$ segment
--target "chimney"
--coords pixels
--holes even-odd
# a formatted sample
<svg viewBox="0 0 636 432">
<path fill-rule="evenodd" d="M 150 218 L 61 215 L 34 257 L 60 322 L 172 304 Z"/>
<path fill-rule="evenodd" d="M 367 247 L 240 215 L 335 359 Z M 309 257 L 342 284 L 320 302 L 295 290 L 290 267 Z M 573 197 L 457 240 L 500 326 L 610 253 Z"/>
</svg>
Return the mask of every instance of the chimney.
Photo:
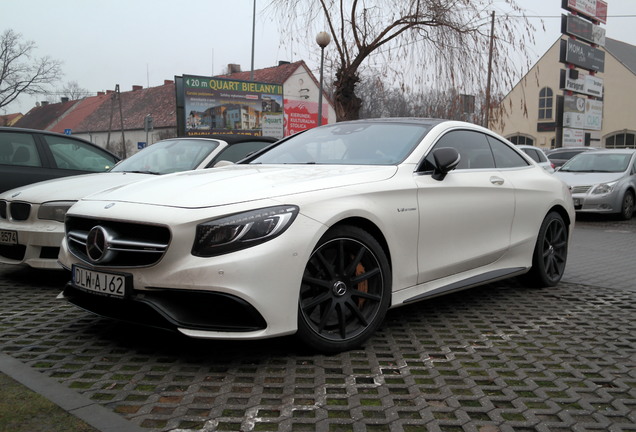
<svg viewBox="0 0 636 432">
<path fill-rule="evenodd" d="M 241 72 L 241 68 L 240 64 L 228 64 L 228 73 L 231 74 L 239 72 Z"/>
<path fill-rule="evenodd" d="M 164 85 L 171 84 L 173 84 L 173 81 L 171 80 L 164 80 Z"/>
<path fill-rule="evenodd" d="M 61 97 L 61 102 L 64 103 L 69 102 L 69 98 L 67 97 Z"/>
<path fill-rule="evenodd" d="M 45 106 L 49 104 L 49 102 L 47 101 L 42 101 L 41 104 L 41 106 Z"/>
<path fill-rule="evenodd" d="M 97 94 L 97 96 L 104 96 L 106 93 L 103 91 L 98 91 Z"/>
<path fill-rule="evenodd" d="M 132 91 L 135 91 L 142 90 L 143 86 L 139 85 L 133 85 L 132 87 Z"/>
<path fill-rule="evenodd" d="M 278 66 L 281 66 L 286 65 L 291 63 L 288 61 L 279 61 L 278 64 Z"/>
</svg>

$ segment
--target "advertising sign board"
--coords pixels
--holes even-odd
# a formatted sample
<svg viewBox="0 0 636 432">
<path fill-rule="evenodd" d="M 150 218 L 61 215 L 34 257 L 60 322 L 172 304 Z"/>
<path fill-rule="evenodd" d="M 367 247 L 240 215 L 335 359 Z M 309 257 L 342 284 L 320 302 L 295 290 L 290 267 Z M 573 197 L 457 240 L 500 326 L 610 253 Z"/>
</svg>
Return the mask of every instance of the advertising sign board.
<svg viewBox="0 0 636 432">
<path fill-rule="evenodd" d="M 574 79 L 569 72 L 569 70 L 561 70 L 560 88 L 565 90 L 601 98 L 603 97 L 603 79 L 592 75 L 582 73 L 578 73 L 578 78 Z"/>
<path fill-rule="evenodd" d="M 584 130 L 565 128 L 563 130 L 563 136 L 562 147 L 581 147 L 585 145 L 585 136 L 586 132 Z"/>
<path fill-rule="evenodd" d="M 183 75 L 183 89 L 185 136 L 199 136 L 219 134 L 241 134 L 259 136 L 263 135 L 282 138 L 284 131 L 283 102 L 283 86 L 276 84 L 222 79 L 207 77 Z"/>
<path fill-rule="evenodd" d="M 562 27 L 561 32 L 578 38 L 593 44 L 600 46 L 605 46 L 605 38 L 606 33 L 605 29 L 579 17 L 572 15 L 562 15 Z"/>
<path fill-rule="evenodd" d="M 286 99 L 284 100 L 285 108 L 285 136 L 291 135 L 298 132 L 318 126 L 318 103 L 304 100 L 300 101 L 296 100 Z M 328 104 L 324 103 L 322 111 L 323 115 L 322 124 L 328 124 Z"/>
<path fill-rule="evenodd" d="M 591 19 L 599 21 L 603 23 L 607 23 L 607 2 L 600 0 L 562 0 L 562 8 L 582 14 Z"/>
<path fill-rule="evenodd" d="M 590 46 L 584 43 L 569 39 L 561 40 L 560 62 L 572 64 L 581 68 L 597 72 L 604 72 L 605 52 L 599 49 Z"/>
<path fill-rule="evenodd" d="M 564 95 L 563 122 L 564 128 L 568 128 L 594 130 L 602 130 L 602 124 L 603 102 L 598 100 L 588 99 L 584 97 Z"/>
</svg>

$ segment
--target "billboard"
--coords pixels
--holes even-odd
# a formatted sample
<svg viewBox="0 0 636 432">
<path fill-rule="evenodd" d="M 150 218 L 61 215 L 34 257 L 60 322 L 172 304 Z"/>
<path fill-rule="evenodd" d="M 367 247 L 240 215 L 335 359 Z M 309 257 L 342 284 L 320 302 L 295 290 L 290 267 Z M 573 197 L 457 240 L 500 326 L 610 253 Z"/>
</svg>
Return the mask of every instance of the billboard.
<svg viewBox="0 0 636 432">
<path fill-rule="evenodd" d="M 283 85 L 248 81 L 243 81 L 188 75 L 183 75 L 180 87 L 183 94 L 182 99 L 177 94 L 177 99 L 183 101 L 182 121 L 185 136 L 206 136 L 218 134 L 236 134 L 262 136 L 270 136 L 278 138 L 282 138 L 284 134 L 283 99 Z"/>
<path fill-rule="evenodd" d="M 570 39 L 565 40 L 561 40 L 560 53 L 560 62 L 572 64 L 587 70 L 604 73 L 605 56 L 605 52 L 599 49 L 591 47 L 584 43 Z"/>
<path fill-rule="evenodd" d="M 298 100 L 284 99 L 285 109 L 285 136 L 291 135 L 298 132 L 318 126 L 318 103 L 305 100 Z M 323 102 L 322 117 L 323 117 L 322 122 L 323 125 L 328 123 L 329 104 Z"/>
<path fill-rule="evenodd" d="M 564 128 L 595 130 L 602 130 L 603 101 L 598 100 L 588 99 L 584 97 L 564 95 L 563 116 L 563 124 Z"/>
<path fill-rule="evenodd" d="M 596 76 L 587 74 L 569 69 L 567 70 L 561 70 L 560 84 L 560 88 L 566 90 L 578 93 L 601 98 L 603 97 L 603 87 L 604 83 L 603 79 Z"/>
<path fill-rule="evenodd" d="M 562 8 L 579 13 L 593 20 L 599 21 L 603 23 L 607 23 L 607 10 L 608 6 L 606 1 L 601 0 L 562 0 Z"/>
<path fill-rule="evenodd" d="M 561 32 L 564 34 L 570 35 L 590 43 L 601 47 L 605 46 L 606 33 L 605 29 L 577 16 L 571 15 L 562 15 L 562 27 Z"/>
</svg>

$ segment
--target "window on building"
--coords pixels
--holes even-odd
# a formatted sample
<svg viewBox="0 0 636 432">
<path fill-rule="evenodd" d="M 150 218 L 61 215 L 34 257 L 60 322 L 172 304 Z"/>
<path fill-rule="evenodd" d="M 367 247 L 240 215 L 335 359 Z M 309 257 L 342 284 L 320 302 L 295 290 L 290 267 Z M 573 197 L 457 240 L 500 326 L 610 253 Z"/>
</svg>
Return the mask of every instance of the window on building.
<svg viewBox="0 0 636 432">
<path fill-rule="evenodd" d="M 554 97 L 552 89 L 548 87 L 542 88 L 539 93 L 539 103 L 538 118 L 541 122 L 541 120 L 553 120 L 553 115 Z"/>
<path fill-rule="evenodd" d="M 605 148 L 636 148 L 636 132 L 630 131 L 624 131 L 610 135 L 605 138 Z"/>
<path fill-rule="evenodd" d="M 505 137 L 514 144 L 519 145 L 534 145 L 534 139 L 531 137 L 524 135 L 515 135 L 511 136 Z"/>
</svg>

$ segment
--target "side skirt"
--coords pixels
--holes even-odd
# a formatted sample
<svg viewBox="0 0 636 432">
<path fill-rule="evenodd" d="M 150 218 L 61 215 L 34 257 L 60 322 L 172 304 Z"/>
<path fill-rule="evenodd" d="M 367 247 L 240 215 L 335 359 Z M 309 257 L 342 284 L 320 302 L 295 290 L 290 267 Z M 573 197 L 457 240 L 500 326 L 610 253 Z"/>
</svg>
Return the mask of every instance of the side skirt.
<svg viewBox="0 0 636 432">
<path fill-rule="evenodd" d="M 451 292 L 458 291 L 508 278 L 523 274 L 529 269 L 520 267 L 495 270 L 444 286 L 432 290 L 407 299 L 402 304 L 406 304 L 429 298 L 440 296 Z"/>
</svg>

